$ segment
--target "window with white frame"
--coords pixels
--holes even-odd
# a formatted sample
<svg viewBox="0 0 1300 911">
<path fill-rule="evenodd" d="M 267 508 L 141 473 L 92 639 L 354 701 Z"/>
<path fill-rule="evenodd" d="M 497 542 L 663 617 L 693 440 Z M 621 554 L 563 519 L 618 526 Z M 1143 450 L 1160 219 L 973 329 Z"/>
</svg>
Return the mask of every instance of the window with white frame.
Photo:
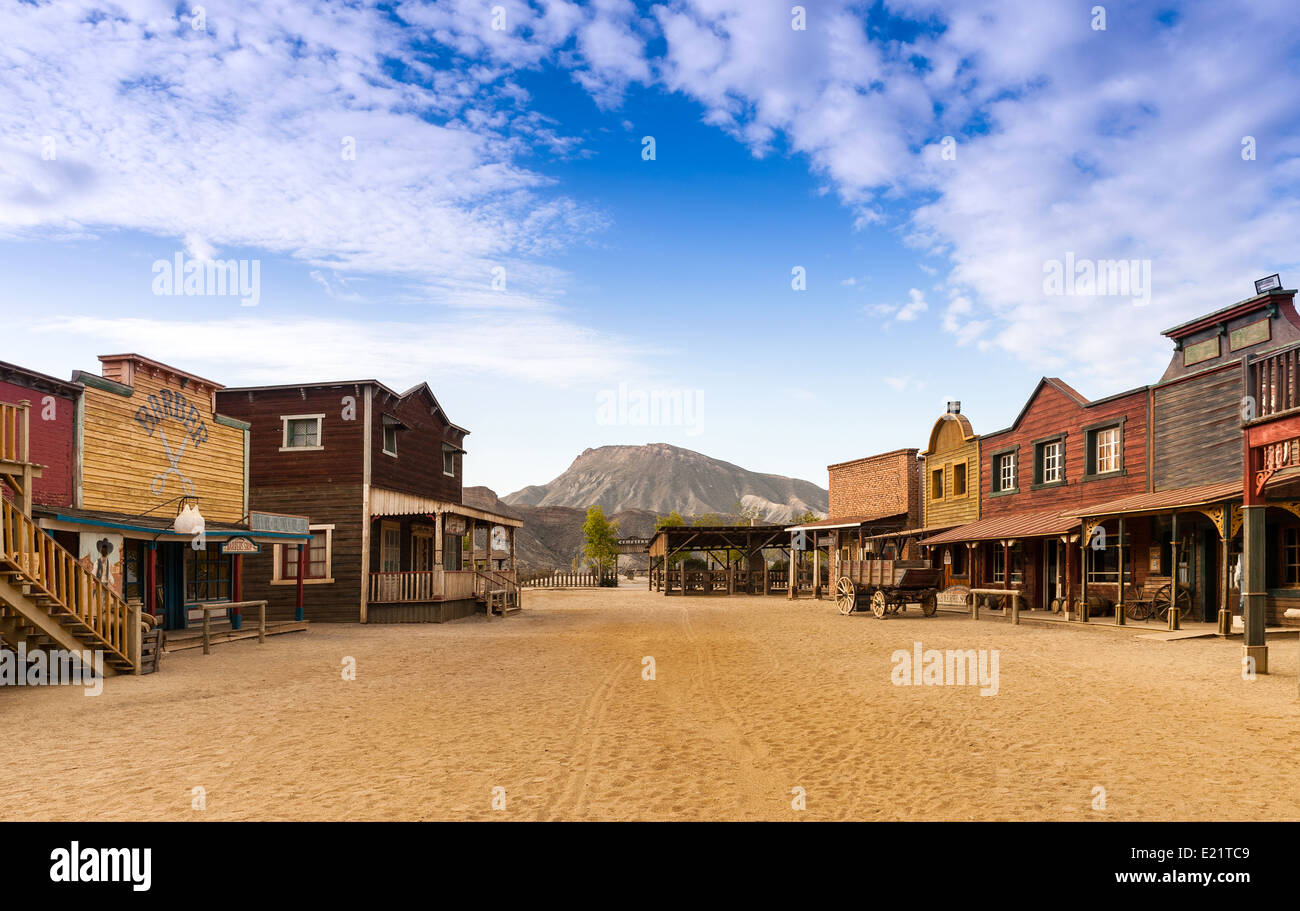
<svg viewBox="0 0 1300 911">
<path fill-rule="evenodd" d="M 283 430 L 281 451 L 288 450 L 310 450 L 323 448 L 322 435 L 323 413 L 314 415 L 290 415 L 281 417 Z"/>
<path fill-rule="evenodd" d="M 383 428 L 383 452 L 388 455 L 397 456 L 397 432 L 398 428 L 394 425 L 385 425 Z"/>
<path fill-rule="evenodd" d="M 455 452 L 446 448 L 443 453 L 444 462 L 443 469 L 445 475 L 455 477 Z"/>
<path fill-rule="evenodd" d="M 1093 432 L 1093 473 L 1098 474 L 1119 471 L 1121 467 L 1121 430 L 1119 426 L 1098 429 Z"/>
<path fill-rule="evenodd" d="M 1038 444 L 1037 451 L 1037 483 L 1044 484 L 1058 483 L 1064 480 L 1064 443 L 1060 439 Z"/>
<path fill-rule="evenodd" d="M 999 480 L 998 491 L 1004 491 L 1012 490 L 1016 487 L 1015 472 L 1015 453 L 1004 453 L 998 457 L 998 471 L 997 476 Z"/>
</svg>

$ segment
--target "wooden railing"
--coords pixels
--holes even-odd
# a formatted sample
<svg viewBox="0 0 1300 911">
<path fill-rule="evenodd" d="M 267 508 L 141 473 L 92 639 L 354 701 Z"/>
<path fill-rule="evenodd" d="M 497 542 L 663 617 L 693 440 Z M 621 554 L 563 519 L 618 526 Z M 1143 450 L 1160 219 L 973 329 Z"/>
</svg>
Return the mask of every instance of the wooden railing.
<svg viewBox="0 0 1300 911">
<path fill-rule="evenodd" d="M 419 571 L 375 572 L 370 574 L 369 602 L 376 603 L 416 602 L 439 600 L 444 596 L 438 577 L 442 572 L 438 570 Z"/>
<path fill-rule="evenodd" d="M 106 657 L 130 665 L 132 670 L 139 667 L 140 621 L 139 610 L 125 601 L 107 585 L 84 568 L 75 557 L 56 542 L 13 504 L 0 498 L 0 560 L 17 571 L 23 584 L 29 587 L 32 600 L 42 598 L 77 619 L 84 644 L 105 650 Z M 36 606 L 57 617 L 53 609 Z"/>
<path fill-rule="evenodd" d="M 17 404 L 0 402 L 0 461 L 26 463 L 29 459 L 28 418 L 30 403 L 23 401 Z"/>
<path fill-rule="evenodd" d="M 475 570 L 475 596 L 485 601 L 489 601 L 488 594 L 493 590 L 506 592 L 505 601 L 507 607 L 518 607 L 520 603 L 520 587 L 516 581 L 514 572 L 501 570 Z M 489 602 L 489 612 L 492 607 Z"/>
<path fill-rule="evenodd" d="M 614 581 L 617 577 L 612 574 L 600 574 L 592 572 L 556 572 L 549 575 L 537 576 L 523 580 L 520 584 L 524 587 L 535 588 L 562 588 L 599 587 L 603 581 L 607 582 Z"/>
<path fill-rule="evenodd" d="M 1272 415 L 1300 407 L 1300 345 L 1294 345 L 1248 360 L 1247 395 L 1254 399 L 1252 415 L 1249 398 L 1243 408 L 1243 419 L 1248 420 Z"/>
</svg>

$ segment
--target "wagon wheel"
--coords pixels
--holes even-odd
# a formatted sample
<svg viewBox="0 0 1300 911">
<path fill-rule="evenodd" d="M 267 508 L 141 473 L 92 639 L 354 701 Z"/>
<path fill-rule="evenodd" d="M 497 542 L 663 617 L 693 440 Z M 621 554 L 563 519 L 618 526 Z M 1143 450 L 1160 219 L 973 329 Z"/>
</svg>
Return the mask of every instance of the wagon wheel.
<svg viewBox="0 0 1300 911">
<path fill-rule="evenodd" d="M 925 595 L 921 600 L 920 605 L 923 616 L 929 617 L 934 615 L 937 610 L 937 593 L 931 592 Z"/>
<path fill-rule="evenodd" d="M 852 579 L 846 576 L 841 578 L 837 584 L 835 600 L 840 613 L 844 615 L 850 614 L 855 610 L 856 602 L 856 586 Z"/>
<path fill-rule="evenodd" d="M 1154 610 L 1157 618 L 1163 620 L 1167 618 L 1169 609 L 1170 584 L 1166 583 L 1157 591 L 1154 601 Z M 1180 585 L 1175 596 L 1175 606 L 1179 608 L 1180 618 L 1184 620 L 1191 620 L 1192 607 L 1190 590 Z"/>
<path fill-rule="evenodd" d="M 888 609 L 888 605 L 886 596 L 883 590 L 877 590 L 871 595 L 870 607 L 873 614 L 878 618 L 884 618 Z"/>
</svg>

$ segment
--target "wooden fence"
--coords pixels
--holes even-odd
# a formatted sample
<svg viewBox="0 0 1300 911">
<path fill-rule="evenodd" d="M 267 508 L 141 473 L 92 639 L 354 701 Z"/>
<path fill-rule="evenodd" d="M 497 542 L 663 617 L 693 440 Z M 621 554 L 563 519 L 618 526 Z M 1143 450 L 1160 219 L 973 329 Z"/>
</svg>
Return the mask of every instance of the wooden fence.
<svg viewBox="0 0 1300 911">
<path fill-rule="evenodd" d="M 592 572 L 556 572 L 548 575 L 541 575 L 522 579 L 519 584 L 523 587 L 534 588 L 567 588 L 598 587 L 603 583 L 610 585 L 616 584 L 617 578 L 614 574 L 600 574 Z"/>
</svg>

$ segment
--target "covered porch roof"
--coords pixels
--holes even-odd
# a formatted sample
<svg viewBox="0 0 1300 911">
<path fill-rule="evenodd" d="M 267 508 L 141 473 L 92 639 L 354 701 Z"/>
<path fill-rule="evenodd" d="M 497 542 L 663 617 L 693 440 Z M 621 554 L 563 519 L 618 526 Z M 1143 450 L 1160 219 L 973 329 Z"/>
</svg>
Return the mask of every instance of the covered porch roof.
<svg viewBox="0 0 1300 911">
<path fill-rule="evenodd" d="M 1193 508 L 1242 498 L 1242 485 L 1240 481 L 1233 481 L 1138 494 L 1092 505 L 1083 509 L 1070 510 L 1068 514 L 1078 519 L 1120 515 L 1156 513 L 1185 508 Z"/>
<path fill-rule="evenodd" d="M 1065 514 L 1057 510 L 1047 510 L 997 516 L 962 525 L 921 541 L 926 546 L 942 544 L 1029 537 L 1054 536 L 1078 529 L 1081 521 L 1078 517 Z"/>
<path fill-rule="evenodd" d="M 35 506 L 32 511 L 40 526 L 47 529 L 72 531 L 87 528 L 101 529 L 120 533 L 127 537 L 145 538 L 161 541 L 191 541 L 195 535 L 176 532 L 172 526 L 175 517 L 161 516 L 129 516 L 112 512 L 63 507 L 47 507 Z M 283 543 L 287 541 L 311 540 L 312 535 L 286 531 L 254 531 L 247 525 L 205 522 L 204 537 L 214 541 L 221 541 L 236 537 L 247 537 L 258 543 Z"/>
<path fill-rule="evenodd" d="M 741 526 L 683 526 L 667 526 L 658 530 L 650 541 L 648 551 L 653 557 L 661 557 L 683 551 L 740 550 L 749 553 L 764 549 L 788 548 L 790 544 L 789 530 L 781 525 Z"/>
<path fill-rule="evenodd" d="M 451 514 L 517 528 L 525 524 L 518 518 L 459 503 L 455 503 L 372 486 L 370 493 L 369 517 L 412 515 L 436 515 Z"/>
<path fill-rule="evenodd" d="M 830 530 L 856 528 L 882 523 L 888 520 L 906 520 L 907 512 L 890 512 L 886 513 L 821 519 L 816 521 L 785 527 L 786 532 L 792 532 L 800 530 Z"/>
</svg>

